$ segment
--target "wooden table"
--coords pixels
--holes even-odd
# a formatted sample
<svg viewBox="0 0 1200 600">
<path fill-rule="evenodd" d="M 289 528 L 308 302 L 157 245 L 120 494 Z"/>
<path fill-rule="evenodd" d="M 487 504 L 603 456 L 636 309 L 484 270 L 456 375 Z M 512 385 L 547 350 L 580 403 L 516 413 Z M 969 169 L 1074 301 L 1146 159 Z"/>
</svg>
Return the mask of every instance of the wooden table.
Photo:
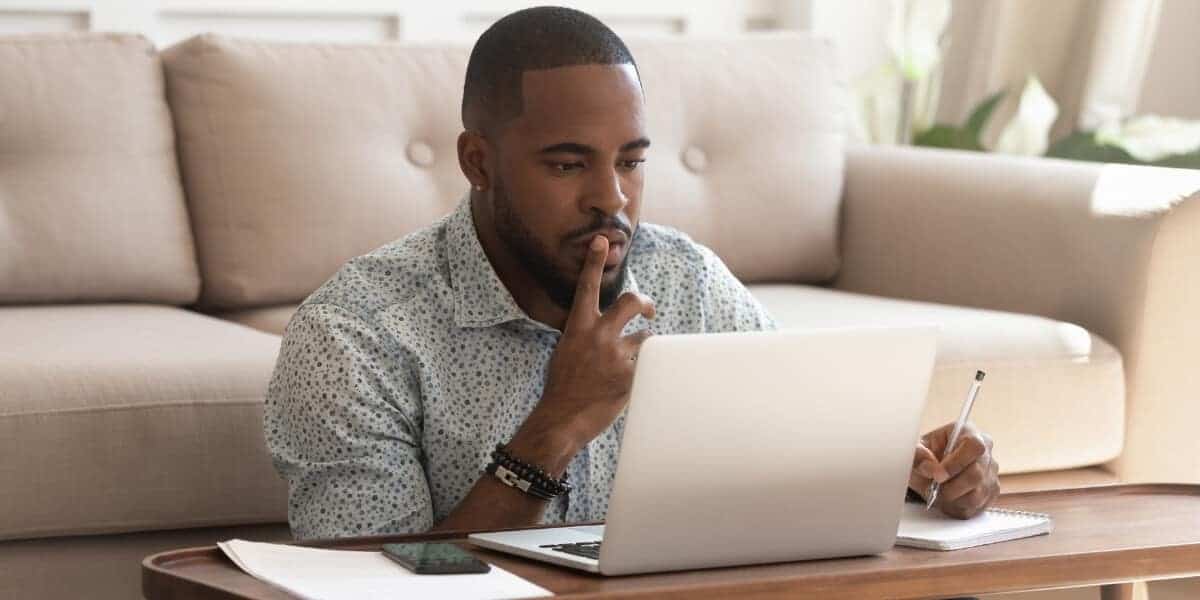
<svg viewBox="0 0 1200 600">
<path fill-rule="evenodd" d="M 1200 485 L 1159 484 L 1106 486 L 1001 495 L 997 506 L 1051 513 L 1056 527 L 1050 535 L 950 552 L 895 548 L 881 556 L 813 561 L 619 577 L 601 577 L 481 549 L 459 542 L 477 555 L 561 595 L 578 598 L 725 598 L 918 599 L 1064 587 L 1102 585 L 1103 598 L 1126 598 L 1130 592 L 1126 582 L 1200 575 Z M 240 572 L 215 546 L 164 552 L 143 560 L 143 592 L 148 600 L 223 599 L 231 598 L 284 599 L 290 596 Z M 440 534 L 375 537 L 319 542 L 311 545 L 343 549 L 376 549 L 389 542 L 464 538 L 465 531 Z"/>
</svg>

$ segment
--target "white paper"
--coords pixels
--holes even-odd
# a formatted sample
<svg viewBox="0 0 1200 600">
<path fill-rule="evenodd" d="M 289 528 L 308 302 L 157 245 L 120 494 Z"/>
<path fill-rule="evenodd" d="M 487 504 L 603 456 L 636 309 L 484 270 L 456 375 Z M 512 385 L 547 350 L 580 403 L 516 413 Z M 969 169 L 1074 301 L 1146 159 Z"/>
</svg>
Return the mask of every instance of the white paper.
<svg viewBox="0 0 1200 600">
<path fill-rule="evenodd" d="M 224 553 L 247 574 L 307 600 L 434 598 L 453 600 L 484 600 L 551 596 L 551 592 L 494 565 L 487 574 L 417 575 L 378 552 L 364 551 L 331 550 L 247 541 L 235 539 L 217 544 Z"/>
<path fill-rule="evenodd" d="M 1053 524 L 1049 516 L 1041 513 L 988 509 L 970 519 L 962 520 L 946 516 L 936 509 L 927 511 L 923 504 L 906 503 L 899 525 L 896 544 L 928 549 L 951 550 L 1005 541 L 1047 533 L 1051 531 Z"/>
</svg>

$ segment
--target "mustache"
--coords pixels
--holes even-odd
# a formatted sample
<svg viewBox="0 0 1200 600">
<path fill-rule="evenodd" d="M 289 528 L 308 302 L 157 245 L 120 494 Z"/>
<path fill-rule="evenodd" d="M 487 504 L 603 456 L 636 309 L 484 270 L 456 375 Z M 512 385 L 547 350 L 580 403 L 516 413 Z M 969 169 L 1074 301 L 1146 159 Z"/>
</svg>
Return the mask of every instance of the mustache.
<svg viewBox="0 0 1200 600">
<path fill-rule="evenodd" d="M 632 239 L 633 235 L 633 230 L 631 224 L 624 220 L 618 217 L 613 217 L 605 218 L 601 217 L 586 226 L 573 230 L 567 234 L 566 239 L 573 240 L 598 233 L 603 231 L 614 230 L 618 230 L 625 234 L 627 238 Z"/>
</svg>

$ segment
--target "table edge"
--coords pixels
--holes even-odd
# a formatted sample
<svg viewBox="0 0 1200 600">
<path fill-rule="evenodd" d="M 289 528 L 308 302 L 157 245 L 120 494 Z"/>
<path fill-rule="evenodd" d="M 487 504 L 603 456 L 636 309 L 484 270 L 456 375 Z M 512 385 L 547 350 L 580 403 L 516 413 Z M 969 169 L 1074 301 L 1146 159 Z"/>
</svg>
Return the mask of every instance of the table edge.
<svg viewBox="0 0 1200 600">
<path fill-rule="evenodd" d="M 228 598 L 244 598 L 240 595 L 211 583 L 199 581 L 172 571 L 170 565 L 200 558 L 211 558 L 214 553 L 223 558 L 223 552 L 215 545 L 168 550 L 147 556 L 142 560 L 142 573 L 143 593 L 159 587 L 160 579 L 168 577 L 184 581 L 189 585 L 204 589 L 210 593 L 214 591 L 226 594 Z M 1050 489 L 1002 494 L 999 499 L 1006 501 L 1054 495 L 1068 497 L 1083 495 L 1167 494 L 1200 496 L 1200 484 L 1184 483 L 1135 483 L 1131 484 L 1105 484 L 1066 488 Z M 298 541 L 285 543 L 303 546 L 324 546 L 333 543 L 339 546 L 372 546 L 399 540 L 430 540 L 465 539 L 467 535 L 478 530 L 449 530 L 440 532 L 409 534 L 398 534 Z M 500 531 L 543 528 L 547 525 L 532 525 L 532 526 L 496 529 Z M 598 525 L 603 522 L 591 522 Z"/>
</svg>

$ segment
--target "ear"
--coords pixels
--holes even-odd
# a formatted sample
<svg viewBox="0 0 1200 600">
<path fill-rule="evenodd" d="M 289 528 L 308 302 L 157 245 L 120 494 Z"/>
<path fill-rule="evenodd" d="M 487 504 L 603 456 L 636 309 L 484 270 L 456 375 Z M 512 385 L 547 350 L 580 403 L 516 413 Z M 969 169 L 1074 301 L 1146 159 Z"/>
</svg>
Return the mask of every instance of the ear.
<svg viewBox="0 0 1200 600">
<path fill-rule="evenodd" d="M 484 191 L 490 187 L 490 177 L 488 171 L 488 164 L 491 152 L 490 144 L 478 130 L 466 130 L 461 133 L 457 140 L 458 156 L 461 170 L 475 191 Z"/>
</svg>

